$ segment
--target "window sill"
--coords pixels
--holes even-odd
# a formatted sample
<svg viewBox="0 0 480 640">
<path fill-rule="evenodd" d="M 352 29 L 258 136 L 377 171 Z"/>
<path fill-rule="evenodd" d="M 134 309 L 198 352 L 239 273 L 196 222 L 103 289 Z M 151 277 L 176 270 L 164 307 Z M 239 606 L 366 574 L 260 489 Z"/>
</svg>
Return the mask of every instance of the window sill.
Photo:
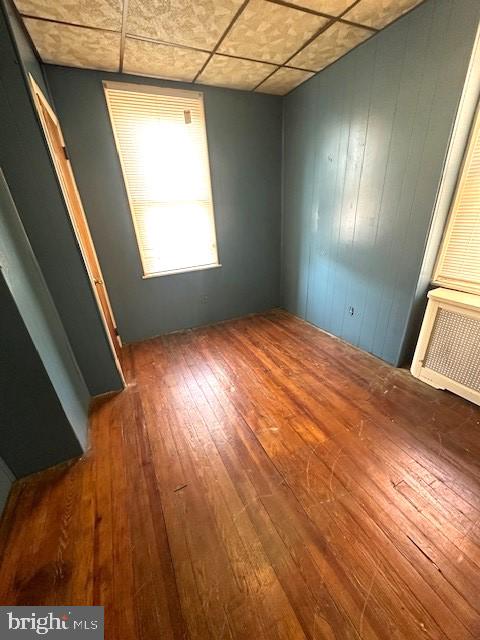
<svg viewBox="0 0 480 640">
<path fill-rule="evenodd" d="M 451 280 L 447 281 L 437 280 L 433 280 L 429 283 L 433 286 L 456 291 L 472 294 L 479 296 L 480 294 L 480 285 L 474 284 L 470 282 L 458 280 Z"/>
<path fill-rule="evenodd" d="M 206 265 L 202 265 L 194 267 L 190 267 L 181 269 L 166 271 L 144 275 L 143 274 L 142 279 L 148 279 L 165 276 L 184 273 L 220 268 L 223 264 L 218 263 L 216 264 Z"/>
</svg>

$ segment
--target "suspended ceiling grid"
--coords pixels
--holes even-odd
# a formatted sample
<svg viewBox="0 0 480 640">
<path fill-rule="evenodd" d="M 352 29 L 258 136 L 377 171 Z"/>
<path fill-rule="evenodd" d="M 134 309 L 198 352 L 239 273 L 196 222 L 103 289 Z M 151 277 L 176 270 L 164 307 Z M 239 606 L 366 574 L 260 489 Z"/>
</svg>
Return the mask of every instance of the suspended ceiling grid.
<svg viewBox="0 0 480 640">
<path fill-rule="evenodd" d="M 13 0 L 41 58 L 45 63 L 129 73 L 146 76 L 282 95 L 287 93 L 416 6 L 424 0 L 118 0 Z"/>
</svg>

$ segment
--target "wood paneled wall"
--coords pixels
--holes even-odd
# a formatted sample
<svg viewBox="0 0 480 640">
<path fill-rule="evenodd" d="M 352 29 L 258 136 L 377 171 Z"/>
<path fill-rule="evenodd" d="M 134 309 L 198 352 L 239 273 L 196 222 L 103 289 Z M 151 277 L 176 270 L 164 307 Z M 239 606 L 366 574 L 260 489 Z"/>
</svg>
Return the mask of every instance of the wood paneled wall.
<svg viewBox="0 0 480 640">
<path fill-rule="evenodd" d="M 292 93 L 285 101 L 285 117 L 283 244 L 283 294 L 286 308 L 316 325 L 394 364 L 398 364 L 407 329 L 447 147 L 464 81 L 480 15 L 480 5 L 477 0 L 430 0 Z"/>
</svg>

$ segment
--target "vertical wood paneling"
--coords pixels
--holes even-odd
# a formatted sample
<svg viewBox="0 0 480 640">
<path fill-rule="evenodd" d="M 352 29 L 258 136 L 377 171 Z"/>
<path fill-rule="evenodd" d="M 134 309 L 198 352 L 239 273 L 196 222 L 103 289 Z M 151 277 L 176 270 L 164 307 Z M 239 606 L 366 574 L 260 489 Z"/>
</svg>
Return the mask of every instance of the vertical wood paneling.
<svg viewBox="0 0 480 640">
<path fill-rule="evenodd" d="M 283 174 L 288 177 L 283 186 L 283 207 L 286 212 L 295 212 L 294 215 L 284 215 L 282 232 L 284 261 L 282 267 L 282 290 L 288 308 L 298 315 L 305 317 L 306 309 L 310 252 L 310 235 L 304 232 L 311 224 L 312 202 L 315 164 L 314 159 L 315 146 L 310 132 L 315 130 L 315 98 L 312 92 L 300 91 L 293 102 L 286 101 L 284 115 L 290 126 L 285 129 L 285 148 Z"/>
<path fill-rule="evenodd" d="M 350 283 L 347 299 L 356 311 L 353 316 L 347 315 L 348 311 L 344 310 L 345 317 L 356 320 L 352 331 L 345 338 L 356 344 L 365 339 L 364 332 L 373 325 L 376 315 L 370 300 L 377 290 L 377 274 L 382 272 L 383 260 L 379 262 L 378 239 L 382 229 L 380 223 L 384 218 L 380 215 L 383 202 L 384 188 L 392 145 L 393 131 L 393 123 L 396 113 L 406 45 L 404 35 L 400 29 L 392 30 L 391 39 L 377 39 L 377 48 L 373 75 L 372 92 L 365 152 L 357 208 L 356 234 L 352 246 L 352 270 L 356 279 Z"/>
<path fill-rule="evenodd" d="M 369 351 L 374 352 L 376 335 L 384 335 L 384 327 L 388 321 L 387 307 L 385 297 L 391 287 L 391 281 L 395 273 L 395 268 L 390 259 L 396 240 L 399 212 L 398 204 L 407 164 L 410 134 L 415 116 L 418 91 L 422 83 L 423 68 L 421 62 L 424 58 L 427 47 L 429 31 L 429 16 L 424 11 L 405 33 L 403 29 L 392 29 L 392 35 L 399 37 L 401 43 L 395 71 L 389 70 L 390 75 L 385 77 L 385 93 L 393 94 L 395 106 L 392 115 L 384 121 L 385 143 L 388 136 L 388 153 L 380 169 L 383 176 L 379 196 L 378 208 L 375 212 L 376 233 L 371 252 L 369 276 L 370 284 L 365 303 L 366 312 L 362 321 L 359 343 Z M 390 44 L 389 40 L 385 39 L 382 45 L 388 49 Z M 390 91 L 391 82 L 395 83 L 396 91 Z"/>
<path fill-rule="evenodd" d="M 351 281 L 350 275 L 355 261 L 355 236 L 357 229 L 357 206 L 365 158 L 366 141 L 371 103 L 372 76 L 370 71 L 375 59 L 376 42 L 374 46 L 361 49 L 355 60 L 352 77 L 348 79 L 347 90 L 350 95 L 348 120 L 342 125 L 348 127 L 348 136 L 346 162 L 341 168 L 344 175 L 341 200 L 336 213 L 338 217 L 338 226 L 337 247 L 332 282 L 332 293 L 329 325 L 328 330 L 337 335 L 347 335 L 349 340 L 359 316 L 346 316 L 351 301 L 348 297 Z M 323 175 L 319 171 L 317 178 L 318 183 L 323 183 Z M 319 211 L 319 216 L 328 215 L 328 210 Z"/>
<path fill-rule="evenodd" d="M 338 248 L 342 220 L 340 209 L 343 198 L 348 156 L 350 128 L 349 124 L 352 107 L 352 93 L 348 90 L 354 78 L 354 68 L 345 67 L 345 82 L 338 85 L 333 92 L 322 91 L 322 95 L 329 94 L 335 96 L 335 103 L 333 109 L 334 118 L 329 129 L 329 136 L 333 138 L 334 146 L 330 149 L 326 149 L 327 153 L 318 154 L 319 161 L 323 160 L 331 169 L 333 181 L 330 186 L 329 180 L 319 179 L 319 171 L 316 178 L 320 193 L 324 193 L 329 199 L 325 199 L 324 203 L 326 208 L 319 207 L 316 212 L 318 231 L 316 244 L 320 248 L 317 254 L 321 261 L 320 267 L 316 272 L 316 280 L 312 278 L 311 313 L 311 321 L 331 329 L 332 315 L 332 307 L 324 304 L 324 300 L 331 298 L 335 286 L 335 282 Z M 331 208 L 334 217 L 331 223 L 325 212 Z M 322 166 L 320 161 L 319 165 L 320 171 Z"/>
<path fill-rule="evenodd" d="M 427 9 L 431 14 L 430 25 L 425 25 L 428 30 L 428 40 L 427 49 L 417 65 L 422 71 L 409 140 L 408 155 L 398 204 L 397 226 L 392 245 L 390 281 L 384 295 L 386 325 L 375 336 L 374 351 L 389 361 L 396 361 L 412 293 L 418 275 L 434 203 L 435 194 L 440 180 L 442 163 L 447 147 L 449 134 L 455 114 L 456 100 L 451 104 L 451 110 L 442 121 L 441 129 L 444 134 L 444 144 L 439 148 L 429 140 L 428 132 L 433 120 L 440 116 L 435 98 L 439 75 L 443 72 L 443 58 L 445 54 L 445 43 L 449 41 L 449 31 L 452 25 L 451 19 L 452 3 L 439 2 L 429 4 Z M 421 198 L 420 191 L 429 192 L 431 197 Z M 433 165 L 437 167 L 437 171 L 424 170 Z M 414 29 L 419 29 L 415 23 Z"/>
<path fill-rule="evenodd" d="M 432 102 L 439 67 L 435 64 L 436 44 L 439 34 L 434 27 L 436 13 L 434 3 L 430 3 L 409 26 L 405 72 L 400 91 L 398 117 L 394 127 L 395 142 L 391 149 L 393 174 L 388 185 L 387 201 L 388 207 L 381 212 L 385 219 L 384 229 L 388 250 L 384 255 L 385 263 L 381 266 L 383 275 L 379 311 L 374 327 L 372 352 L 384 358 L 386 352 L 396 353 L 401 335 L 393 336 L 391 344 L 385 341 L 390 325 L 395 301 L 400 301 L 402 318 L 398 320 L 404 324 L 409 301 L 409 288 L 407 284 L 402 288 L 403 280 L 398 271 L 404 265 L 403 255 L 406 250 L 409 254 L 407 269 L 415 269 L 420 257 L 414 254 L 407 242 L 408 235 L 415 237 L 418 233 L 424 237 L 433 206 L 433 199 L 421 216 L 411 217 L 416 186 L 425 144 L 425 132 L 434 107 Z M 449 132 L 450 122 L 445 122 L 445 127 Z M 390 362 L 396 361 L 395 355 L 391 355 Z"/>
<path fill-rule="evenodd" d="M 392 363 L 398 363 L 411 309 L 445 154 L 480 15 L 480 5 L 473 0 L 431 0 L 360 47 L 295 91 L 285 101 L 285 135 L 283 251 L 284 303 L 287 308 L 315 324 Z"/>
</svg>

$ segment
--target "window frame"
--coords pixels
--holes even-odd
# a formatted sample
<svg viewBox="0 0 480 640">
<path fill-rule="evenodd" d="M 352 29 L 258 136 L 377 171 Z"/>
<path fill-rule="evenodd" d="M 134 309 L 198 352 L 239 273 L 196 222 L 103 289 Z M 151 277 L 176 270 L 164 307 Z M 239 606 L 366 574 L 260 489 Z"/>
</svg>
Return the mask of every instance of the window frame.
<svg viewBox="0 0 480 640">
<path fill-rule="evenodd" d="M 456 181 L 454 192 L 451 202 L 434 268 L 431 283 L 449 289 L 475 294 L 480 294 L 480 282 L 474 285 L 471 280 L 467 280 L 448 278 L 442 278 L 440 274 L 444 258 L 448 250 L 449 242 L 453 232 L 455 216 L 454 212 L 458 201 L 461 197 L 467 172 L 465 171 L 475 147 L 475 141 L 480 139 L 480 99 L 479 97 L 475 110 Z"/>
<path fill-rule="evenodd" d="M 117 155 L 120 163 L 125 190 L 135 234 L 135 238 L 142 268 L 142 279 L 148 279 L 177 274 L 220 268 L 222 265 L 219 258 L 217 224 L 212 187 L 210 154 L 203 92 L 154 85 L 111 81 L 103 81 L 104 94 Z M 177 97 L 195 97 L 199 100 L 201 122 L 202 122 L 205 135 L 205 159 L 208 169 L 208 192 L 210 204 L 210 219 L 213 226 L 213 233 L 215 240 L 215 253 L 216 261 L 211 263 L 155 272 L 147 272 L 142 253 L 140 238 L 140 234 L 134 213 L 134 209 L 126 177 L 126 169 L 121 153 L 114 120 L 108 96 L 108 89 L 119 91 Z"/>
</svg>

